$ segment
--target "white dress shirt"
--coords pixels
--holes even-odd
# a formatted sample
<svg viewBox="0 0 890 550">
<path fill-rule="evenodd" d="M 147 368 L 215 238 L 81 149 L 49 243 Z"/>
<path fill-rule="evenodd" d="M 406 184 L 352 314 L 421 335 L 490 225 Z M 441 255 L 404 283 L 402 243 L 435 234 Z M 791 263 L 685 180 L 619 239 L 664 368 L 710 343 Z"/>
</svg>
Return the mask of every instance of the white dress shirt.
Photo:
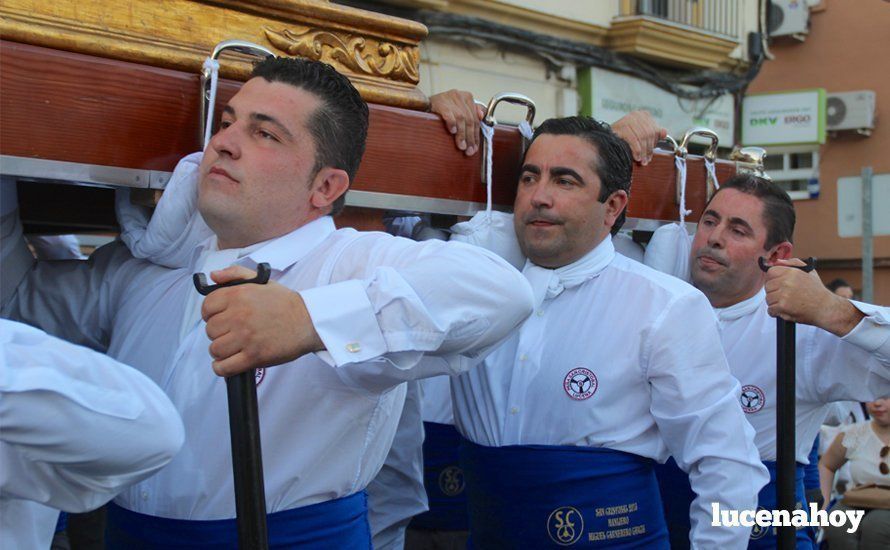
<svg viewBox="0 0 890 550">
<path fill-rule="evenodd" d="M 369 518 L 373 547 L 378 550 L 401 550 L 404 546 L 406 529 L 413 516 L 429 510 L 429 504 L 424 485 L 424 470 L 423 445 L 425 437 L 422 415 L 426 407 L 426 400 L 422 396 L 424 386 L 433 381 L 443 380 L 450 414 L 450 385 L 447 376 L 438 376 L 409 382 L 405 402 L 391 448 L 380 471 L 367 487 Z M 427 226 L 428 216 L 407 215 L 397 213 L 385 214 L 383 222 L 389 234 L 417 240 L 428 240 L 414 238 L 415 231 Z M 424 361 L 439 360 L 427 357 Z"/>
<path fill-rule="evenodd" d="M 149 476 L 169 462 L 183 444 L 183 428 L 179 416 L 170 401 L 158 387 L 141 373 L 104 355 L 60 340 L 29 326 L 0 318 L 0 493 L 0 547 L 7 549 L 49 548 L 60 509 L 70 512 L 85 512 L 101 506 L 126 486 Z"/>
<path fill-rule="evenodd" d="M 451 382 L 451 376 L 438 376 L 421 380 L 419 384 L 421 407 L 421 416 L 423 421 L 450 425 L 454 425 L 454 419 L 452 407 Z"/>
<path fill-rule="evenodd" d="M 693 539 L 698 547 L 746 548 L 749 532 L 745 529 L 711 527 L 711 502 L 718 502 L 723 509 L 755 509 L 758 490 L 769 480 L 753 442 L 753 432 L 737 404 L 739 385 L 730 375 L 721 347 L 715 317 L 705 297 L 690 285 L 615 253 L 608 237 L 580 262 L 595 266 L 581 283 L 547 299 L 561 286 L 550 281 L 535 313 L 501 346 L 485 359 L 483 366 L 452 379 L 455 422 L 460 432 L 472 442 L 486 446 L 532 445 L 605 447 L 663 461 L 672 454 L 683 469 L 690 472 L 692 486 L 698 495 L 692 506 Z M 579 369 L 592 373 L 594 381 L 589 387 L 571 388 L 568 374 Z M 560 270 L 574 273 L 572 264 Z"/>
<path fill-rule="evenodd" d="M 406 528 L 412 517 L 428 510 L 428 501 L 424 485 L 422 444 L 424 440 L 419 385 L 426 380 L 408 382 L 405 402 L 390 450 L 380 471 L 367 487 L 369 519 L 374 550 L 401 550 L 404 546 Z"/>
<path fill-rule="evenodd" d="M 870 401 L 890 393 L 890 308 L 851 301 L 866 316 L 846 337 L 840 338 L 814 326 L 798 324 L 796 330 L 796 460 L 805 465 L 814 440 L 830 409 L 830 404 L 837 401 Z M 742 385 L 741 404 L 748 420 L 756 431 L 755 441 L 763 461 L 776 461 L 776 319 L 768 315 L 765 293 L 762 289 L 751 298 L 727 308 L 716 309 L 724 349 L 732 372 Z"/>
<path fill-rule="evenodd" d="M 490 253 L 457 243 L 430 242 L 418 243 L 380 233 L 360 233 L 350 229 L 336 230 L 330 217 L 323 217 L 249 252 L 237 262 L 251 268 L 264 261 L 272 265 L 272 279 L 300 293 L 326 350 L 284 365 L 259 370 L 257 380 L 268 513 L 344 497 L 364 489 L 380 469 L 398 423 L 405 394 L 404 381 L 430 375 L 461 372 L 481 360 L 485 353 L 521 322 L 531 309 L 529 288 L 520 274 Z M 41 323 L 50 331 L 100 347 L 108 343 L 109 354 L 141 370 L 162 387 L 183 417 L 187 438 L 182 452 L 163 471 L 123 492 L 116 502 L 131 511 L 169 518 L 205 520 L 235 517 L 225 381 L 212 372 L 205 323 L 198 318 L 182 339 L 179 334 L 190 297 L 196 293 L 191 278 L 204 249 L 198 247 L 187 269 L 170 269 L 134 259 L 121 244 L 102 248 L 88 263 L 93 270 L 39 263 L 6 308 L 7 314 Z M 418 363 L 425 353 L 437 357 L 437 361 Z M 72 297 L 70 288 L 81 289 Z"/>
</svg>

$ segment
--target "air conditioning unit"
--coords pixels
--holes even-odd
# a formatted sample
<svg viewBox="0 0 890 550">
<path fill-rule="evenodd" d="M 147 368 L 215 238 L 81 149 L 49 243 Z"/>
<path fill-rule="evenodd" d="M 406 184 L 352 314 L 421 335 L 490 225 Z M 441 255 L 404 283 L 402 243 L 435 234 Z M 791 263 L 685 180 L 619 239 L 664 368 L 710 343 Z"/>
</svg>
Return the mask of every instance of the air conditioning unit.
<svg viewBox="0 0 890 550">
<path fill-rule="evenodd" d="M 769 7 L 768 20 L 769 36 L 773 37 L 784 36 L 792 36 L 801 40 L 809 33 L 810 15 L 809 3 L 804 0 L 772 0 Z"/>
<path fill-rule="evenodd" d="M 834 132 L 844 130 L 854 130 L 863 135 L 869 136 L 874 127 L 876 96 L 875 92 L 870 90 L 855 91 L 827 94 L 826 105 L 826 130 Z"/>
</svg>

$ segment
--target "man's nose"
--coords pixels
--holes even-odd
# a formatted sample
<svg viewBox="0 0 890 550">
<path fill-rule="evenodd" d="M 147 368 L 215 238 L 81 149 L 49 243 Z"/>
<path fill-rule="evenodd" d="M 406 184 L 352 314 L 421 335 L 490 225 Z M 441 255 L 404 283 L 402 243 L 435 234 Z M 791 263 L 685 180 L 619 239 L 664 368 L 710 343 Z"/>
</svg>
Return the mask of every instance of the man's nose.
<svg viewBox="0 0 890 550">
<path fill-rule="evenodd" d="M 548 208 L 552 207 L 552 194 L 547 183 L 542 181 L 536 184 L 532 192 L 530 199 L 532 205 L 536 208 Z"/>
<path fill-rule="evenodd" d="M 711 247 L 716 248 L 722 248 L 724 244 L 725 230 L 721 225 L 717 225 L 712 229 L 708 235 L 708 243 Z"/>
<path fill-rule="evenodd" d="M 213 148 L 219 156 L 228 156 L 234 158 L 240 157 L 240 146 L 238 142 L 237 132 L 234 124 L 218 130 L 209 141 L 209 147 Z"/>
</svg>

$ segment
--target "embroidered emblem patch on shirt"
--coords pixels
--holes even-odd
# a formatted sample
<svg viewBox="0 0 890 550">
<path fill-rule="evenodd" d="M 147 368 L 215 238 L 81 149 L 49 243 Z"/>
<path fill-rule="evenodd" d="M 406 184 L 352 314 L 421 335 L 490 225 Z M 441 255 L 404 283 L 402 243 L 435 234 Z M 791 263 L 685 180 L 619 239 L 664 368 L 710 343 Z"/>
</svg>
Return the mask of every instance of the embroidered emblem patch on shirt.
<svg viewBox="0 0 890 550">
<path fill-rule="evenodd" d="M 589 398 L 596 392 L 598 385 L 597 379 L 593 372 L 585 368 L 580 367 L 571 370 L 566 376 L 564 380 L 564 389 L 568 396 L 575 400 L 585 400 Z"/>
<path fill-rule="evenodd" d="M 259 386 L 263 380 L 265 376 L 265 373 L 266 369 L 264 368 L 259 368 L 255 369 L 255 382 L 256 386 Z"/>
<path fill-rule="evenodd" d="M 765 403 L 765 394 L 760 388 L 754 385 L 744 385 L 741 390 L 740 401 L 744 412 L 748 414 L 754 413 L 760 411 L 763 407 Z"/>
</svg>

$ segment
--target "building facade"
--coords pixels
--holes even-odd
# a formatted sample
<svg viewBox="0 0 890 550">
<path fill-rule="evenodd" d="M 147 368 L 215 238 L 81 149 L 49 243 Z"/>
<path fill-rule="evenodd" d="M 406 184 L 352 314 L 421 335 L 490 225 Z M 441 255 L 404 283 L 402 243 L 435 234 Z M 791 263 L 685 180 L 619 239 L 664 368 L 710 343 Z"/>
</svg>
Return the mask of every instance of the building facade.
<svg viewBox="0 0 890 550">
<path fill-rule="evenodd" d="M 583 113 L 612 122 L 632 109 L 649 109 L 677 140 L 692 126 L 706 126 L 719 133 L 721 156 L 742 142 L 743 98 L 749 95 L 805 89 L 822 89 L 829 99 L 837 92 L 868 90 L 875 92 L 877 113 L 890 101 L 890 70 L 879 61 L 880 52 L 890 51 L 890 2 L 883 0 L 738 0 L 560 0 L 345 0 L 349 4 L 421 21 L 431 30 L 421 46 L 421 89 L 428 95 L 455 88 L 471 91 L 482 102 L 501 91 L 515 91 L 529 96 L 537 103 L 537 119 Z M 795 197 L 798 216 L 796 254 L 817 257 L 824 282 L 843 276 L 861 293 L 862 239 L 855 235 L 862 216 L 856 178 L 864 166 L 871 166 L 876 176 L 873 187 L 875 220 L 873 301 L 890 304 L 890 237 L 882 235 L 890 210 L 890 127 L 877 123 L 868 137 L 857 131 L 828 131 L 824 143 L 767 145 L 768 167 Z M 507 105 L 498 109 L 497 120 L 516 123 L 524 118 L 524 109 Z"/>
<path fill-rule="evenodd" d="M 819 192 L 817 197 L 796 199 L 797 222 L 795 245 L 796 255 L 818 257 L 818 272 L 826 283 L 837 277 L 846 279 L 859 294 L 862 290 L 862 247 L 861 230 L 861 194 L 859 178 L 864 167 L 871 167 L 875 175 L 872 192 L 873 202 L 874 303 L 890 304 L 890 155 L 890 122 L 881 119 L 881 113 L 890 113 L 890 64 L 883 57 L 890 47 L 890 2 L 883 0 L 824 0 L 810 10 L 810 30 L 803 41 L 791 37 L 775 38 L 770 47 L 774 59 L 766 62 L 748 90 L 749 94 L 816 88 L 825 89 L 829 99 L 828 109 L 829 125 L 825 142 L 814 149 L 817 154 L 815 166 L 808 167 L 813 172 L 818 169 Z M 851 128 L 832 132 L 830 117 L 840 114 L 831 100 L 832 95 L 846 100 L 850 91 L 874 91 L 875 115 L 872 129 Z M 796 151 L 791 147 L 770 150 L 774 159 L 782 157 L 784 151 Z M 845 110 L 851 113 L 857 106 L 849 103 Z"/>
</svg>

